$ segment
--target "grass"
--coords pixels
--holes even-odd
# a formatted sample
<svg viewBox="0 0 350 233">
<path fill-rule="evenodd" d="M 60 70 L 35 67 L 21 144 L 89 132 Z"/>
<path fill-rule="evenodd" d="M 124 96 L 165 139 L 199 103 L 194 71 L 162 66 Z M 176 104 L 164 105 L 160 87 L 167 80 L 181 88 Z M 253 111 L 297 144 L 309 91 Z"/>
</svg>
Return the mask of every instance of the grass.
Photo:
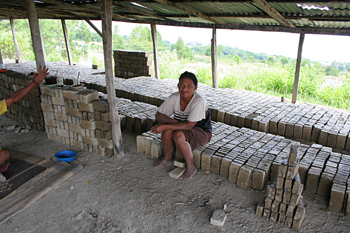
<svg viewBox="0 0 350 233">
<path fill-rule="evenodd" d="M 268 65 L 264 63 L 243 63 L 239 66 L 231 60 L 225 59 L 219 59 L 218 64 L 230 67 L 229 72 L 218 72 L 218 80 L 219 88 L 229 88 L 241 90 L 247 90 L 272 95 L 279 97 L 283 96 L 287 99 L 292 99 L 295 71 L 295 63 L 287 64 L 283 66 L 278 63 Z M 342 85 L 337 87 L 331 86 L 327 86 L 323 87 L 326 79 L 324 68 L 308 64 L 301 68 L 298 92 L 298 101 L 312 103 L 342 109 L 349 110 L 350 104 L 350 86 L 348 74 L 343 75 Z M 160 73 L 162 78 L 170 78 L 177 79 L 181 73 L 185 70 L 190 61 L 178 61 L 175 53 L 168 52 L 161 55 Z M 191 64 L 200 62 L 201 66 L 198 67 L 195 73 L 199 82 L 212 86 L 212 76 L 210 60 L 202 56 L 199 58 L 195 58 Z"/>
</svg>

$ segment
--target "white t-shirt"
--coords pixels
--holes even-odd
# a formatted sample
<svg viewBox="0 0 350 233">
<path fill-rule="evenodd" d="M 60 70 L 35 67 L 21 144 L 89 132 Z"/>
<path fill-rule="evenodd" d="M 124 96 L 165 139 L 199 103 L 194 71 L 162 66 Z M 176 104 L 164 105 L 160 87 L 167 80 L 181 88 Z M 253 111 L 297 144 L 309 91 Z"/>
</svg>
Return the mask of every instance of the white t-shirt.
<svg viewBox="0 0 350 233">
<path fill-rule="evenodd" d="M 194 122 L 198 123 L 193 127 L 199 127 L 206 131 L 211 132 L 211 124 L 210 113 L 208 109 L 207 101 L 201 95 L 194 91 L 194 94 L 191 100 L 187 105 L 184 111 L 181 110 L 180 101 L 180 96 L 179 92 L 174 93 L 169 96 L 162 104 L 158 109 L 158 112 L 162 113 L 169 117 L 173 117 L 176 120 L 183 122 L 187 121 Z"/>
</svg>

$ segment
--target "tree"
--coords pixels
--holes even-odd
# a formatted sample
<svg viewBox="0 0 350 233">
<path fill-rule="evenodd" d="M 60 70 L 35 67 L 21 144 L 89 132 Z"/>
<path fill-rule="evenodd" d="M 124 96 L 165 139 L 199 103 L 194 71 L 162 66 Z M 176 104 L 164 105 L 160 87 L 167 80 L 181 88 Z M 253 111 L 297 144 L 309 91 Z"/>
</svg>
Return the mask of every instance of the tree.
<svg viewBox="0 0 350 233">
<path fill-rule="evenodd" d="M 184 43 L 184 42 L 180 36 L 174 46 L 175 49 L 179 59 L 184 58 L 190 58 L 188 59 L 192 60 L 194 56 L 189 47 L 185 46 Z"/>
<path fill-rule="evenodd" d="M 113 30 L 113 31 L 112 39 L 113 49 L 125 49 L 126 47 L 124 43 L 124 40 L 122 36 L 120 35 L 119 34 L 119 27 L 120 26 L 116 25 Z"/>
</svg>

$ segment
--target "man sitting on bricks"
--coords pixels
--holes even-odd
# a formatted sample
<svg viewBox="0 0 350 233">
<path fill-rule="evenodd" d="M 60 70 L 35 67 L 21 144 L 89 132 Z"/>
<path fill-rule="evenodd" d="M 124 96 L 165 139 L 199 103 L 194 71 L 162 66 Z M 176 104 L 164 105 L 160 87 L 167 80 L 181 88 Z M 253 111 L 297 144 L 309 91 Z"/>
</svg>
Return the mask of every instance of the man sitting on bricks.
<svg viewBox="0 0 350 233">
<path fill-rule="evenodd" d="M 212 136 L 212 128 L 210 114 L 206 100 L 201 95 L 196 92 L 198 82 L 196 76 L 192 73 L 186 71 L 179 77 L 178 92 L 171 94 L 158 109 L 156 114 L 156 118 L 160 123 L 154 126 L 151 130 L 155 133 L 161 133 L 161 139 L 164 156 L 164 159 L 155 162 L 154 167 L 158 168 L 170 163 L 174 146 L 184 157 L 186 164 L 186 172 L 179 179 L 187 180 L 193 177 L 198 169 L 194 166 L 193 159 L 192 149 L 207 144 L 210 140 Z"/>
<path fill-rule="evenodd" d="M 34 73 L 34 80 L 28 85 L 22 89 L 14 93 L 11 97 L 4 99 L 0 101 L 0 115 L 4 114 L 9 109 L 11 105 L 19 101 L 29 94 L 36 86 L 36 85 L 40 84 L 49 73 L 48 72 L 48 68 L 44 67 L 42 71 L 40 65 L 39 69 L 39 73 L 37 74 Z M 2 174 L 1 172 L 3 172 L 7 170 L 9 163 L 10 156 L 10 152 L 7 150 L 2 150 L 0 146 L 0 182 L 2 182 L 6 181 L 6 179 Z"/>
</svg>

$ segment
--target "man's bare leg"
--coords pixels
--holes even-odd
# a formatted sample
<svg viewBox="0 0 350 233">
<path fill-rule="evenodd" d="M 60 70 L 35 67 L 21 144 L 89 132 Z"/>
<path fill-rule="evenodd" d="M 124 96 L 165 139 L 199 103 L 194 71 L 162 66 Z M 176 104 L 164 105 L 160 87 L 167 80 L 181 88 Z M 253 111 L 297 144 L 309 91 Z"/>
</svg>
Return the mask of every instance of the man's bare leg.
<svg viewBox="0 0 350 233">
<path fill-rule="evenodd" d="M 180 179 L 185 180 L 191 179 L 196 173 L 197 172 L 197 168 L 194 165 L 193 160 L 193 156 L 191 147 L 189 143 L 185 140 L 185 136 L 182 131 L 178 131 L 174 132 L 173 136 L 176 147 L 180 152 L 183 156 L 185 160 L 186 164 L 186 171 L 180 178 Z"/>
<path fill-rule="evenodd" d="M 163 167 L 165 165 L 170 163 L 171 161 L 172 154 L 173 148 L 173 138 L 172 140 L 173 135 L 173 131 L 171 130 L 166 130 L 162 132 L 161 139 L 164 158 L 163 160 L 159 160 L 154 163 L 154 167 L 157 168 Z"/>
</svg>

